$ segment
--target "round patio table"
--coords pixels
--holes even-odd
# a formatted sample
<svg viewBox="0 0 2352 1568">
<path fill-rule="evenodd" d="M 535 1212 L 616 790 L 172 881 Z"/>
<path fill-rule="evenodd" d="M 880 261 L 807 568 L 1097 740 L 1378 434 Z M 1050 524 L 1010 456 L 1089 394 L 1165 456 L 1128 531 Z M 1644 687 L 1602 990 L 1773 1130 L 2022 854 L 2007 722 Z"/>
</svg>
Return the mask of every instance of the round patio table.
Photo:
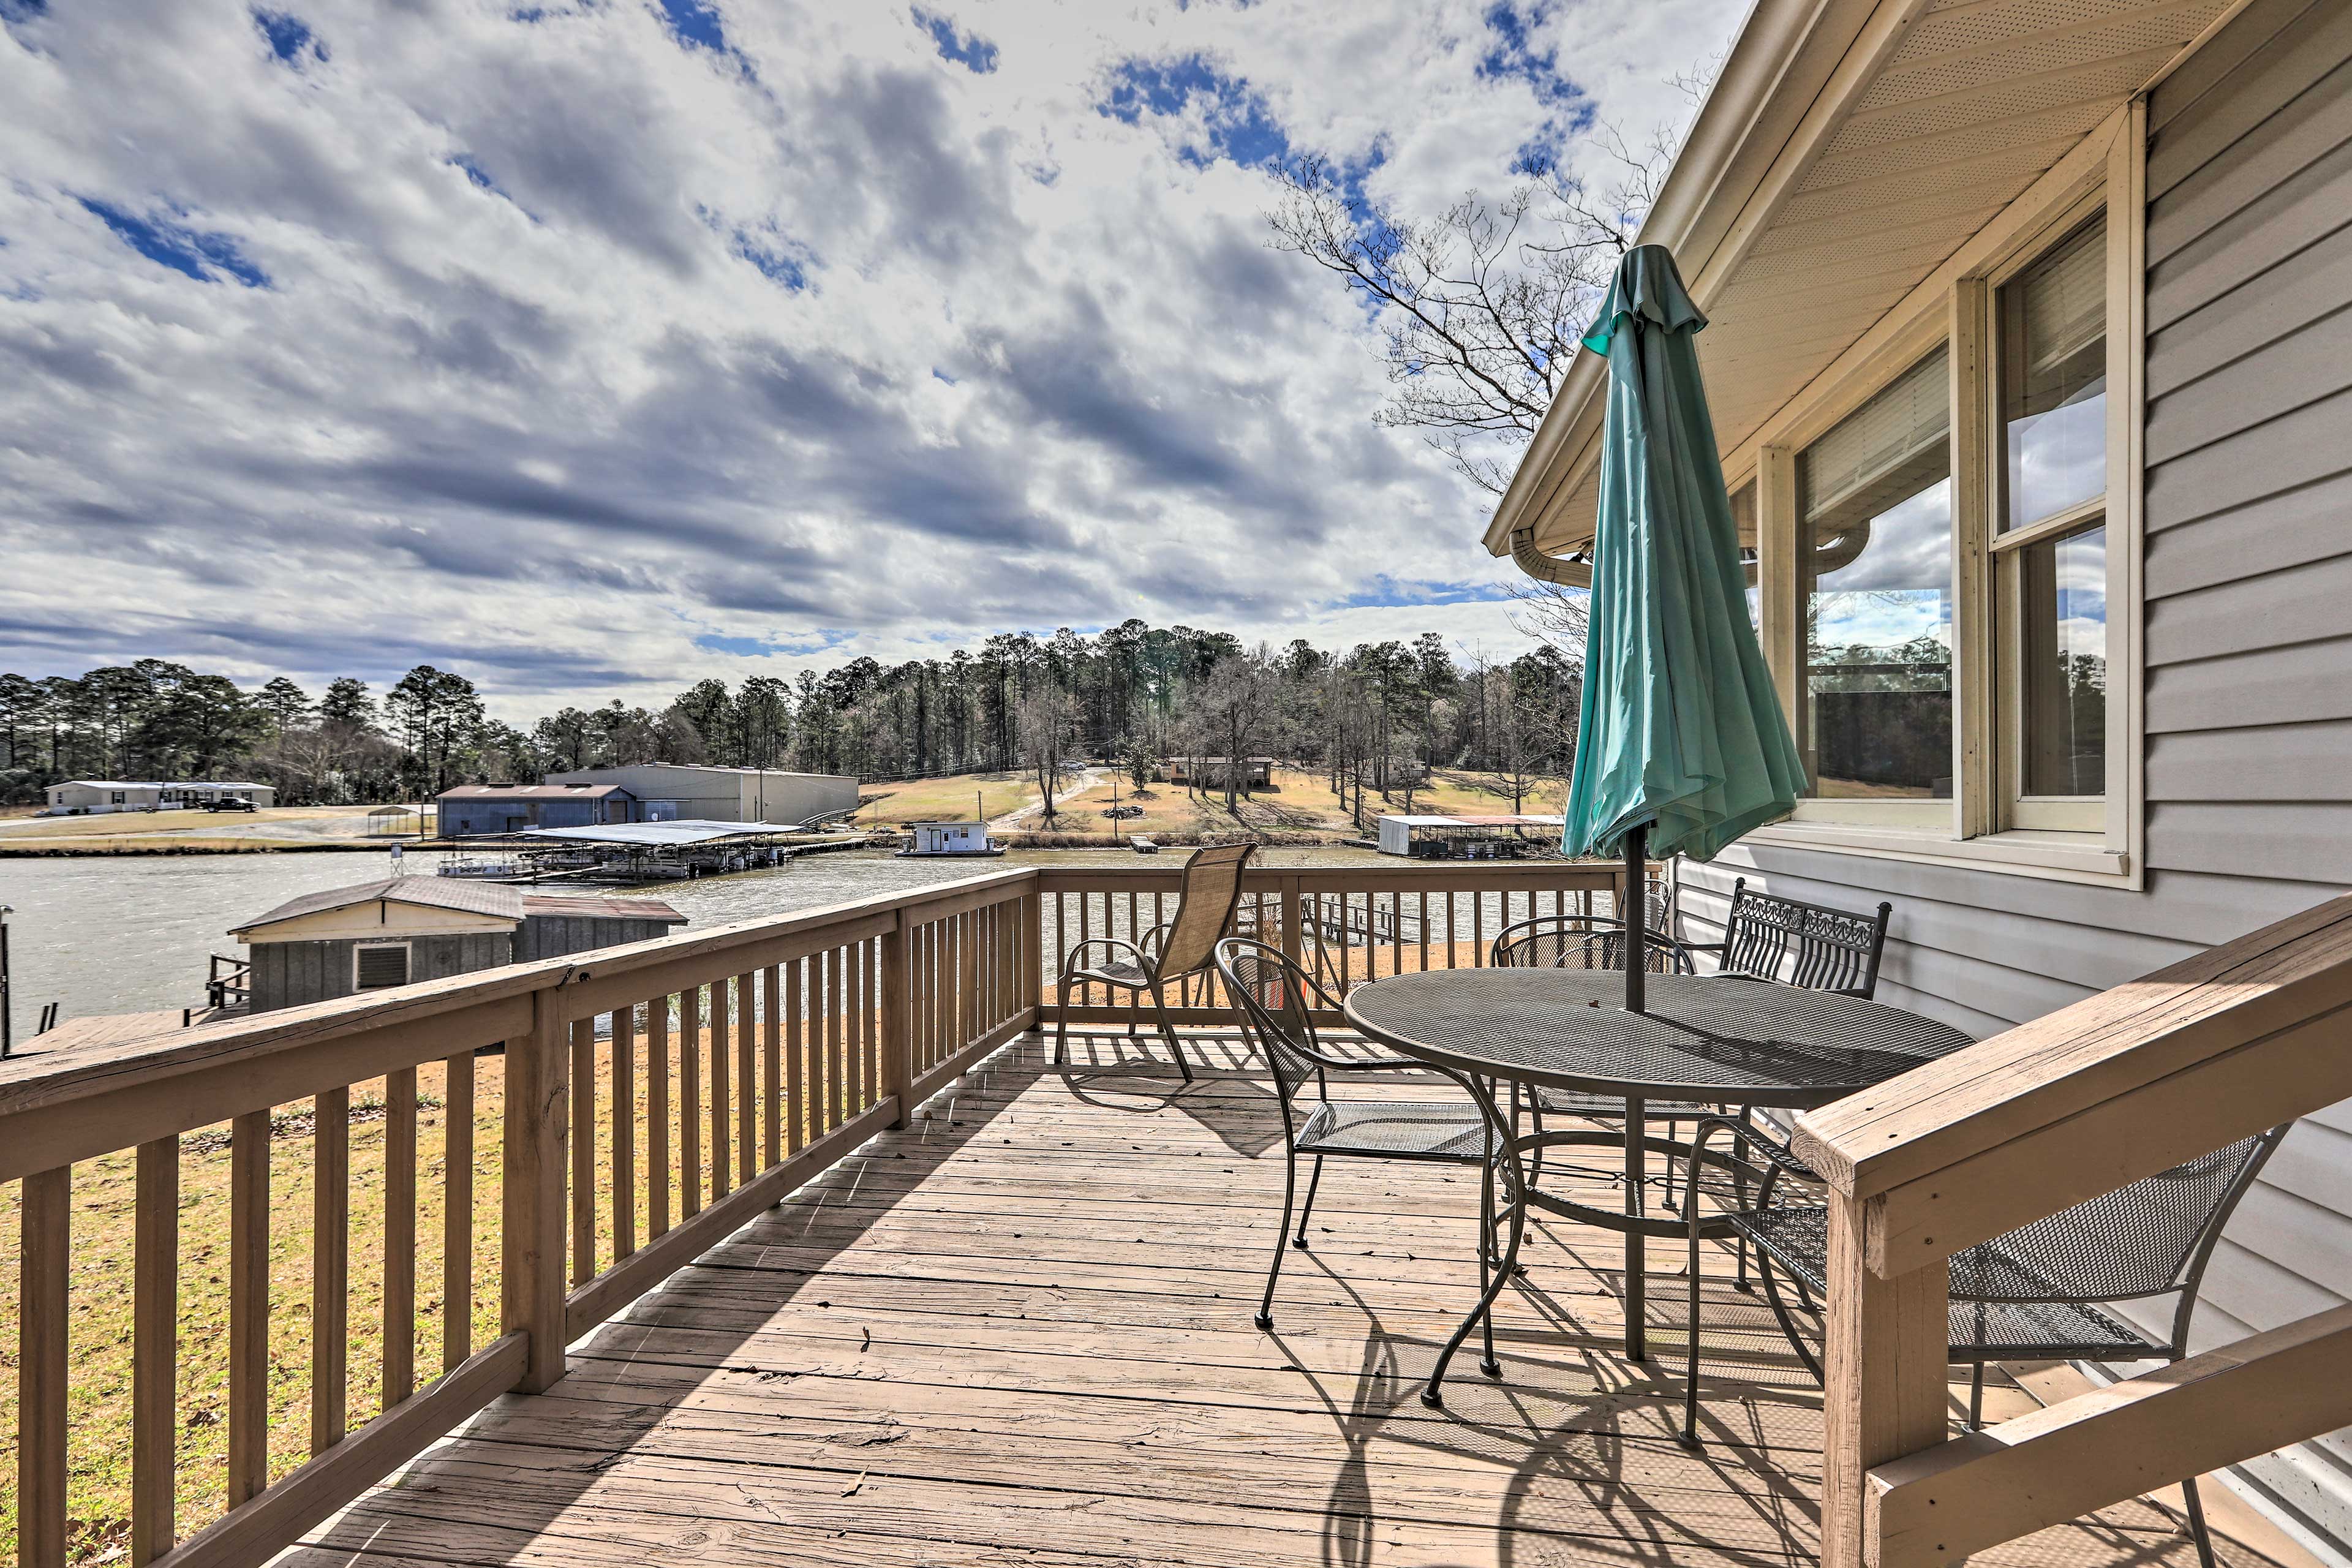
<svg viewBox="0 0 2352 1568">
<path fill-rule="evenodd" d="M 1492 1223 L 1511 1226 L 1507 1250 L 1477 1305 L 1442 1352 L 1423 1398 L 1436 1405 L 1449 1359 L 1512 1277 L 1529 1206 L 1626 1235 L 1624 1304 L 1628 1358 L 1644 1360 L 1644 1246 L 1648 1237 L 1686 1236 L 1686 1220 L 1645 1213 L 1646 1157 L 1687 1158 L 1689 1145 L 1646 1133 L 1645 1102 L 1800 1110 L 1826 1104 L 1972 1043 L 1961 1032 L 1914 1014 L 1858 998 L 1735 977 L 1646 974 L 1646 1011 L 1624 1011 L 1622 973 L 1577 969 L 1476 968 L 1408 973 L 1358 986 L 1344 1003 L 1349 1020 L 1367 1037 L 1467 1079 L 1495 1132 L 1495 1173 L 1505 1198 Z M 1627 1156 L 1623 1212 L 1617 1213 L 1532 1189 L 1521 1158 L 1546 1147 L 1621 1143 Z M 1626 1109 L 1624 1130 L 1566 1129 L 1523 1134 L 1496 1108 L 1492 1085 L 1498 1083 L 1622 1099 Z M 1710 1150 L 1709 1163 L 1737 1164 L 1731 1154 Z M 1490 1344 L 1484 1368 L 1498 1376 Z"/>
</svg>

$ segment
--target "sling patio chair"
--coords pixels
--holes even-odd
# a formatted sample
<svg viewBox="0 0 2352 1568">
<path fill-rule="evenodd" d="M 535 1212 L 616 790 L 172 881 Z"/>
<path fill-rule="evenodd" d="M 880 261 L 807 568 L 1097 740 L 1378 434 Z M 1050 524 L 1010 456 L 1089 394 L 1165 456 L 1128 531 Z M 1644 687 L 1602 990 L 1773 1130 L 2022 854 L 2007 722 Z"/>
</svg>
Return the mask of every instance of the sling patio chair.
<svg viewBox="0 0 2352 1568">
<path fill-rule="evenodd" d="M 1949 1258 L 1948 1359 L 1972 1368 L 1968 1430 L 1980 1428 L 1984 1369 L 1990 1363 L 2060 1360 L 2176 1363 L 2188 1355 L 2190 1321 L 2205 1268 L 2231 1214 L 2293 1124 L 2286 1123 L 2135 1182 L 1957 1253 Z M 1793 1203 L 1782 1196 L 1790 1181 L 1811 1187 L 1819 1178 L 1784 1147 L 1728 1117 L 1702 1121 L 1694 1140 L 1694 1171 L 1713 1131 L 1725 1130 L 1764 1163 L 1748 1173 L 1758 1180 L 1753 1205 L 1742 1195 L 1716 1216 L 1757 1251 L 1766 1298 L 1798 1358 L 1818 1382 L 1821 1362 L 1797 1327 L 1792 1312 L 1820 1316 L 1826 1294 L 1827 1210 L 1808 1194 Z M 1701 1202 L 1688 1203 L 1689 1332 L 1683 1442 L 1697 1447 Z M 2151 1333 L 2108 1308 L 2116 1302 L 2160 1300 L 2173 1299 L 2168 1334 Z M 2214 1556 L 2195 1479 L 2183 1482 L 2189 1530 L 2204 1568 L 2214 1568 Z M 1779 1289 L 1782 1272 L 1797 1285 L 1799 1300 L 1793 1307 Z"/>
<path fill-rule="evenodd" d="M 1213 973 L 1214 943 L 1230 930 L 1242 898 L 1243 873 L 1256 847 L 1248 843 L 1196 849 L 1183 868 L 1178 909 L 1172 919 L 1132 942 L 1107 936 L 1087 938 L 1071 947 L 1060 972 L 1058 994 L 1063 1009 L 1057 1017 L 1055 1064 L 1066 1061 L 1068 1006 L 1073 986 L 1097 984 L 1128 994 L 1129 1000 L 1129 1037 L 1136 1036 L 1142 997 L 1150 994 L 1158 1027 L 1186 1082 L 1194 1077 L 1167 1016 L 1164 987 L 1194 976 Z"/>
<path fill-rule="evenodd" d="M 1241 937 L 1215 943 L 1215 967 L 1245 1042 L 1261 1054 L 1274 1075 L 1285 1133 L 1286 1183 L 1282 1219 L 1256 1325 L 1272 1330 L 1272 1302 L 1286 1246 L 1308 1250 L 1307 1223 L 1326 1156 L 1477 1165 L 1489 1173 L 1482 1185 L 1480 1252 L 1482 1290 L 1488 1279 L 1494 1213 L 1490 1158 L 1494 1133 L 1462 1079 L 1460 1098 L 1444 1100 L 1332 1099 L 1328 1079 L 1334 1074 L 1370 1077 L 1404 1071 L 1454 1076 L 1402 1057 L 1339 1055 L 1320 1037 L 1311 1010 L 1339 1011 L 1339 1004 L 1298 965 L 1275 948 Z M 1311 1154 L 1313 1163 L 1304 1202 L 1295 1204 L 1298 1159 Z M 1496 1372 L 1490 1318 L 1486 1328 L 1486 1365 Z"/>
</svg>

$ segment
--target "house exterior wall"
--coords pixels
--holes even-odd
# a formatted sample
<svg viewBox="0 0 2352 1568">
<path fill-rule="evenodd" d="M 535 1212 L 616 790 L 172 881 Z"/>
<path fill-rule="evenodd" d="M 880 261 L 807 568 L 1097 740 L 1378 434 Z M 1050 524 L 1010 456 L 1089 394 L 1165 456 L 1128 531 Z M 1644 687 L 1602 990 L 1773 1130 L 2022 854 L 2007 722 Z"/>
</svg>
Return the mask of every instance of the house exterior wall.
<svg viewBox="0 0 2352 1568">
<path fill-rule="evenodd" d="M 1682 921 L 1686 936 L 1714 938 L 1737 875 L 1774 892 L 1857 910 L 1895 902 L 1879 998 L 1989 1036 L 2352 888 L 2352 8 L 2332 0 L 2255 0 L 2151 95 L 2147 163 L 2146 512 L 2146 887 L 2135 891 L 1777 846 L 1736 847 L 1714 865 L 1683 868 Z M 2200 1349 L 2352 1300 L 2352 1103 L 2299 1123 L 2236 1215 L 2208 1275 L 2194 1330 Z M 2248 1465 L 2242 1475 L 2323 1537 L 2352 1542 L 2352 1432 Z"/>
<path fill-rule="evenodd" d="M 517 795 L 511 796 L 446 794 L 437 800 L 439 832 L 447 837 L 502 834 L 527 828 L 557 828 L 625 823 L 639 819 L 635 803 L 625 793 L 599 798 Z"/>
<path fill-rule="evenodd" d="M 252 1009 L 260 1012 L 343 997 L 353 994 L 354 949 L 362 943 L 357 939 L 254 943 L 250 950 Z M 411 982 L 444 978 L 506 964 L 513 960 L 514 939 L 505 931 L 409 937 Z"/>
</svg>

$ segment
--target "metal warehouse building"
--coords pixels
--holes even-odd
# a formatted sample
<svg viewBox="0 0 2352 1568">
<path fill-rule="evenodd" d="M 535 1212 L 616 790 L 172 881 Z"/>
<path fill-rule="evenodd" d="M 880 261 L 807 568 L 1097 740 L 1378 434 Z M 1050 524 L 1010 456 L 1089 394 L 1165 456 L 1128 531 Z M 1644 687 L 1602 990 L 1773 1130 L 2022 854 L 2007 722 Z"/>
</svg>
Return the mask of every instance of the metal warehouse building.
<svg viewBox="0 0 2352 1568">
<path fill-rule="evenodd" d="M 859 789 L 856 777 L 668 763 L 649 763 L 548 773 L 545 785 L 616 786 L 631 795 L 640 806 L 633 821 L 695 820 L 794 826 L 856 810 Z"/>
</svg>

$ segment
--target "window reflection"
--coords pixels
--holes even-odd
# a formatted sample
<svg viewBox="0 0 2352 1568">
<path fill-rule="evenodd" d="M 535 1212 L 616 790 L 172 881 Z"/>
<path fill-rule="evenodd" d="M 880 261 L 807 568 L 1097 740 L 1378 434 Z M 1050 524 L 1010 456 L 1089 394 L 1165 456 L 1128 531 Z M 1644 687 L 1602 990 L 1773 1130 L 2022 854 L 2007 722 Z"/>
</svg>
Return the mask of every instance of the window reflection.
<svg viewBox="0 0 2352 1568">
<path fill-rule="evenodd" d="M 2106 711 L 2105 542 L 2104 527 L 2026 545 L 2019 551 L 2024 697 L 2023 795 L 2037 796 L 2097 795 L 2105 790 Z"/>
<path fill-rule="evenodd" d="M 2077 233 L 2001 290 L 2003 408 L 2006 489 L 2003 526 L 2022 527 L 2101 496 L 2105 485 L 2105 233 L 2102 220 Z"/>
<path fill-rule="evenodd" d="M 1947 353 L 1939 348 L 1801 454 L 1797 462 L 1800 581 L 1808 656 L 1799 736 L 1816 797 L 1940 798 L 1950 795 L 1952 765 L 1952 533 Z"/>
</svg>

